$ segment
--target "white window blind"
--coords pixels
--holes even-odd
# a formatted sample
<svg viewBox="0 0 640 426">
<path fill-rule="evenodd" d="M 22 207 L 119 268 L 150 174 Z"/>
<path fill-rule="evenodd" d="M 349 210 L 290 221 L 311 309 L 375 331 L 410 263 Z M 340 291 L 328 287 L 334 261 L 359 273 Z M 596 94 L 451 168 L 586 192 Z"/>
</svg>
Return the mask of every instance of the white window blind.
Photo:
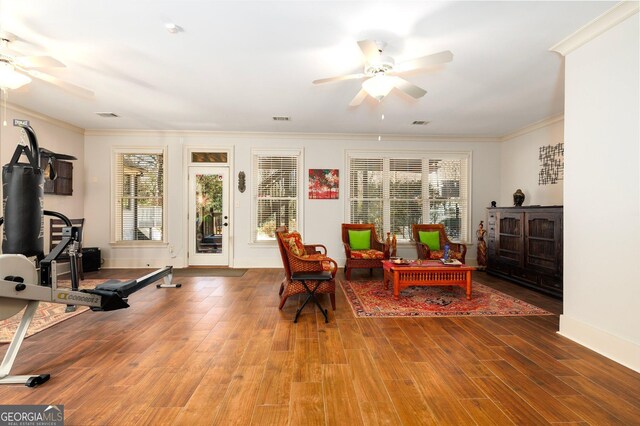
<svg viewBox="0 0 640 426">
<path fill-rule="evenodd" d="M 387 229 L 400 240 L 410 240 L 412 231 L 411 226 L 414 223 L 422 223 L 423 201 L 422 160 L 418 159 L 389 159 L 389 173 L 390 225 Z"/>
<path fill-rule="evenodd" d="M 162 151 L 155 150 L 145 152 L 137 151 L 127 152 L 119 151 L 115 152 L 115 169 L 114 184 L 115 192 L 114 196 L 115 202 L 114 225 L 116 242 L 131 241 L 164 241 L 164 210 L 165 206 L 164 191 L 164 155 Z"/>
<path fill-rule="evenodd" d="M 349 187 L 350 197 L 349 201 L 351 214 L 351 223 L 374 223 L 377 229 L 382 229 L 383 223 L 384 194 L 383 184 L 384 180 L 383 175 L 383 159 L 377 159 L 353 158 L 349 174 Z"/>
<path fill-rule="evenodd" d="M 469 161 L 466 153 L 448 155 L 444 157 L 429 153 L 417 155 L 409 155 L 405 158 L 388 153 L 348 154 L 349 179 L 348 190 L 349 203 L 347 216 L 352 223 L 374 223 L 381 239 L 385 239 L 387 231 L 394 234 L 399 241 L 408 241 L 412 239 L 411 225 L 419 223 L 443 223 L 450 238 L 457 241 L 468 241 L 468 175 Z"/>
<path fill-rule="evenodd" d="M 299 210 L 299 204 L 302 191 L 300 185 L 300 153 L 291 153 L 267 152 L 263 153 L 254 153 L 253 188 L 254 202 L 252 242 L 275 240 L 275 229 L 280 226 L 286 226 L 290 231 L 299 230 L 300 223 Z"/>
<path fill-rule="evenodd" d="M 429 223 L 438 223 L 444 225 L 448 236 L 455 241 L 468 241 L 467 219 L 468 215 L 468 196 L 467 159 L 446 160 L 442 159 L 429 159 L 428 167 L 429 177 Z"/>
</svg>

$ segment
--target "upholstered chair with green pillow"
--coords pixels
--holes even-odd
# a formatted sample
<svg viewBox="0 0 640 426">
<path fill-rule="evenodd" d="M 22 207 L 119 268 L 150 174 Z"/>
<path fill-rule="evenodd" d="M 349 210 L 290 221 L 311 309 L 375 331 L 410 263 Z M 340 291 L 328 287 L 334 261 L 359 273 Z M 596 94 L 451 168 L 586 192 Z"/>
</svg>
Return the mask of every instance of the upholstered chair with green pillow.
<svg viewBox="0 0 640 426">
<path fill-rule="evenodd" d="M 342 224 L 342 239 L 346 254 L 345 275 L 349 281 L 351 278 L 351 270 L 358 268 L 369 269 L 371 274 L 374 268 L 382 268 L 382 260 L 389 259 L 389 248 L 379 240 L 376 231 L 374 224 Z"/>
<path fill-rule="evenodd" d="M 441 259 L 444 255 L 444 248 L 448 243 L 451 258 L 456 259 L 464 263 L 467 249 L 465 244 L 452 242 L 450 241 L 442 224 L 413 224 L 412 227 L 413 238 L 416 244 L 418 259 L 435 260 Z"/>
</svg>

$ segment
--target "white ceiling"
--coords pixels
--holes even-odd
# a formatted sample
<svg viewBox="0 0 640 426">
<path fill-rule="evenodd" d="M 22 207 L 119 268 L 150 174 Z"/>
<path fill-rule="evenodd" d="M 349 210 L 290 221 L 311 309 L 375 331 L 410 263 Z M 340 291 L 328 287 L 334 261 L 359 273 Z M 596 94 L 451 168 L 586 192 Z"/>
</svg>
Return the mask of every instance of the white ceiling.
<svg viewBox="0 0 640 426">
<path fill-rule="evenodd" d="M 22 38 L 11 45 L 22 54 L 54 56 L 68 66 L 62 69 L 46 69 L 49 74 L 95 91 L 95 98 L 85 99 L 39 80 L 8 94 L 10 102 L 86 129 L 135 129 L 266 132 L 358 133 L 421 135 L 504 136 L 527 125 L 563 113 L 563 57 L 547 49 L 613 6 L 616 2 L 577 1 L 563 2 L 509 2 L 249 1 L 35 0 L 0 0 L 0 28 Z M 314 86 L 312 80 L 362 71 L 362 55 L 356 42 L 363 39 L 387 41 L 385 53 L 394 57 L 396 62 L 446 50 L 453 52 L 454 61 L 437 69 L 411 72 L 404 77 L 429 92 L 417 101 L 395 90 L 380 103 L 370 98 L 354 109 L 347 105 L 361 87 L 358 80 Z M 171 35 L 163 25 L 171 21 L 185 30 Z M 121 118 L 99 118 L 95 112 L 114 111 Z M 273 122 L 273 115 L 291 116 L 291 122 Z M 431 121 L 428 126 L 412 126 L 414 120 Z"/>
</svg>

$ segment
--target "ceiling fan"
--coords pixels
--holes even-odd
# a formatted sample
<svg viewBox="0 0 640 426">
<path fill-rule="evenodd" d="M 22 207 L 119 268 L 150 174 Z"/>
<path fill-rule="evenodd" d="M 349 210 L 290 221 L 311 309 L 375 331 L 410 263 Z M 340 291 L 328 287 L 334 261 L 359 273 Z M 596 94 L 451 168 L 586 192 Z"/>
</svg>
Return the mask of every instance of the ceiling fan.
<svg viewBox="0 0 640 426">
<path fill-rule="evenodd" d="M 43 68 L 62 68 L 66 65 L 58 60 L 50 56 L 21 56 L 14 50 L 10 48 L 10 43 L 17 39 L 16 35 L 6 32 L 0 32 L 0 87 L 7 89 L 16 89 L 31 82 L 31 77 L 50 83 L 63 89 L 78 95 L 86 97 L 93 97 L 94 93 L 90 90 L 65 81 L 53 76 L 39 70 Z"/>
<path fill-rule="evenodd" d="M 349 106 L 359 106 L 368 94 L 380 101 L 394 88 L 395 88 L 417 99 L 427 94 L 425 90 L 398 76 L 398 74 L 449 62 L 453 59 L 453 54 L 449 51 L 444 51 L 396 64 L 393 58 L 382 54 L 386 43 L 369 40 L 361 40 L 358 44 L 365 58 L 364 72 L 315 80 L 312 84 L 321 84 L 354 79 L 366 79 L 362 84 L 362 88 L 350 102 Z"/>
</svg>

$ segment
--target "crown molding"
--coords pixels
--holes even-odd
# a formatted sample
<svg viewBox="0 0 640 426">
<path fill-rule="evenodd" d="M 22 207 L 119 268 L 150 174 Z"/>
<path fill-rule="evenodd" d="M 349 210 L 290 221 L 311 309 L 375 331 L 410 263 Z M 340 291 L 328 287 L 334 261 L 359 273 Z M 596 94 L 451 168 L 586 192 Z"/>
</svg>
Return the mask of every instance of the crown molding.
<svg viewBox="0 0 640 426">
<path fill-rule="evenodd" d="M 564 120 L 564 114 L 558 114 L 560 115 L 553 116 L 531 124 L 524 127 L 516 131 L 506 135 L 502 136 L 500 139 L 501 143 L 532 132 L 560 121 Z"/>
<path fill-rule="evenodd" d="M 338 140 L 343 141 L 347 140 L 358 141 L 369 140 L 378 142 L 378 137 L 382 135 L 382 141 L 452 142 L 499 142 L 501 137 L 483 136 L 437 135 L 433 135 L 371 134 L 321 133 L 298 133 L 290 132 L 286 133 L 266 132 L 233 132 L 211 131 L 187 131 L 165 130 L 138 130 L 116 129 L 89 129 L 84 132 L 85 136 L 103 136 L 154 137 L 200 137 L 204 136 L 233 139 L 248 138 L 273 139 L 282 139 Z"/>
<path fill-rule="evenodd" d="M 34 118 L 55 126 L 60 127 L 78 134 L 84 135 L 85 130 L 81 128 L 60 120 L 54 118 L 11 103 L 7 103 L 7 108 L 12 110 L 17 113 L 22 114 L 26 114 Z"/>
<path fill-rule="evenodd" d="M 622 1 L 615 6 L 582 27 L 567 37 L 550 48 L 549 50 L 557 52 L 564 56 L 585 44 L 636 13 L 640 10 L 640 2 L 636 1 Z"/>
</svg>

